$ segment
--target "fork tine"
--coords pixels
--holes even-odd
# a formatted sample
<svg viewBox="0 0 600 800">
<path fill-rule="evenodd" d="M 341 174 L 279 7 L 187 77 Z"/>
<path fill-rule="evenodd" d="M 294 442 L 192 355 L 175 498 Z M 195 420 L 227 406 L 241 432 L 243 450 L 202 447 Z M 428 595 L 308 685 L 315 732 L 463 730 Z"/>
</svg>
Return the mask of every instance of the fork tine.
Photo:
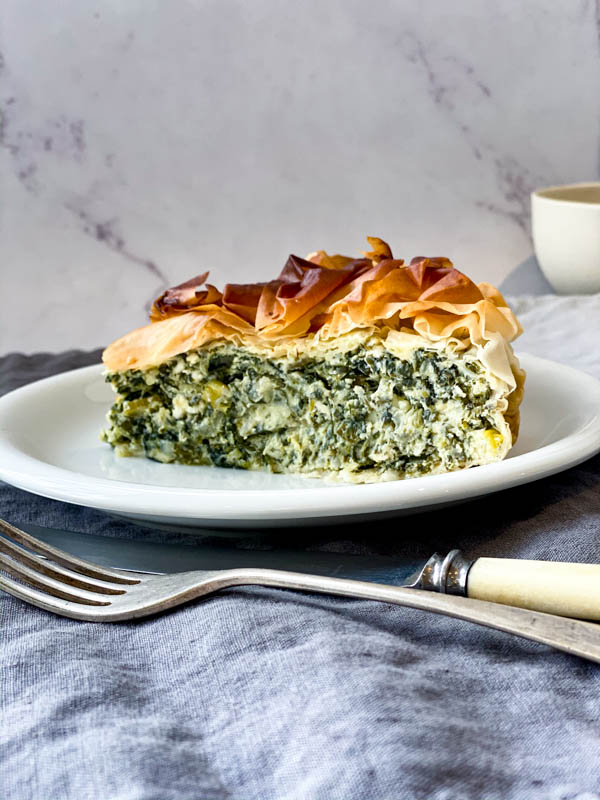
<svg viewBox="0 0 600 800">
<path fill-rule="evenodd" d="M 138 579 L 127 578 L 115 571 L 78 558 L 41 541 L 1 519 L 0 520 L 0 533 L 39 554 L 45 556 L 58 564 L 95 579 L 108 581 L 113 583 L 126 584 L 130 585 L 138 583 Z"/>
<path fill-rule="evenodd" d="M 92 578 L 62 567 L 38 556 L 3 536 L 0 536 L 0 553 L 4 553 L 13 559 L 41 573 L 75 587 L 90 591 L 95 591 L 101 594 L 123 594 L 126 590 L 122 584 L 112 584 Z"/>
<path fill-rule="evenodd" d="M 104 607 L 88 606 L 75 602 L 68 601 L 42 592 L 13 580 L 0 573 L 0 590 L 27 603 L 59 615 L 82 620 L 94 620 L 104 611 Z"/>
<path fill-rule="evenodd" d="M 14 577 L 53 596 L 76 603 L 87 605 L 110 605 L 110 600 L 106 597 L 67 585 L 35 571 L 6 555 L 0 554 L 0 570 L 8 573 Z"/>
</svg>

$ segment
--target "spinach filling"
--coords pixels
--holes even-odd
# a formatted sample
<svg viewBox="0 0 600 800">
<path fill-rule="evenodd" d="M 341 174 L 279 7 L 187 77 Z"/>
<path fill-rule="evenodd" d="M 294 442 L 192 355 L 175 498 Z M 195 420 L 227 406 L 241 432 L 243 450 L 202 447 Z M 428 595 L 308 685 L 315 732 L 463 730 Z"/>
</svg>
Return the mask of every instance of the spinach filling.
<svg viewBox="0 0 600 800">
<path fill-rule="evenodd" d="M 349 352 L 331 351 L 318 360 L 311 356 L 266 358 L 228 343 L 180 355 L 153 369 L 108 373 L 107 378 L 118 395 L 108 415 L 109 426 L 102 436 L 122 455 L 143 455 L 156 461 L 285 472 L 349 471 L 355 473 L 371 470 L 407 477 L 460 468 L 473 462 L 474 434 L 492 450 L 503 440 L 494 423 L 496 400 L 477 360 L 451 358 L 435 350 L 415 349 L 402 360 L 380 346 L 373 349 L 360 346 Z"/>
</svg>

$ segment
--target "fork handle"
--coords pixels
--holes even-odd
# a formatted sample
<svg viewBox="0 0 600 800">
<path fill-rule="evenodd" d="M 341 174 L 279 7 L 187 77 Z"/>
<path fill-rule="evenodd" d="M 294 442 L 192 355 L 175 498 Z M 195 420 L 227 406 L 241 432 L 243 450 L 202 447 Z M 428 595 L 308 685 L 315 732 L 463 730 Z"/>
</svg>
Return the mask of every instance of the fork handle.
<svg viewBox="0 0 600 800">
<path fill-rule="evenodd" d="M 467 580 L 467 593 L 469 597 L 580 619 L 600 620 L 600 565 L 515 559 L 479 558 L 470 567 Z"/>
<path fill-rule="evenodd" d="M 216 589 L 240 585 L 259 585 L 375 600 L 437 613 L 499 630 L 554 647 L 559 650 L 600 663 L 600 626 L 579 620 L 483 600 L 352 580 L 265 569 L 237 569 L 215 574 L 211 582 Z"/>
</svg>

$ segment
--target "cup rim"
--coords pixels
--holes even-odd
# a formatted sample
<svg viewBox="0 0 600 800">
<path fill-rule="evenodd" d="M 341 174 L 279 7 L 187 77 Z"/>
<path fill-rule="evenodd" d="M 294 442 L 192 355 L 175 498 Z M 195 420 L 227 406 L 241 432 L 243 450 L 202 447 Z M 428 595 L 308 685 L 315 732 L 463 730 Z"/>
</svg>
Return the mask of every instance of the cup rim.
<svg viewBox="0 0 600 800">
<path fill-rule="evenodd" d="M 600 181 L 589 181 L 587 182 L 580 182 L 542 187 L 531 192 L 531 198 L 534 198 L 560 204 L 594 207 L 600 209 L 600 204 L 597 200 L 595 202 L 570 198 L 556 197 L 547 196 L 545 192 L 553 192 L 563 190 L 594 188 L 600 189 Z"/>
</svg>

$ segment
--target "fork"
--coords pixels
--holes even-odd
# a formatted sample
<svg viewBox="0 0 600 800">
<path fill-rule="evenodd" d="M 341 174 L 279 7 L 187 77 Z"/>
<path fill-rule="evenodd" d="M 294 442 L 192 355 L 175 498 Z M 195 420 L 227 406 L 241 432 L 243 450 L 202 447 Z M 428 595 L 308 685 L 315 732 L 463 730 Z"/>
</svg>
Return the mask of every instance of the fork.
<svg viewBox="0 0 600 800">
<path fill-rule="evenodd" d="M 375 600 L 437 613 L 517 635 L 600 664 L 600 627 L 592 623 L 470 598 L 352 580 L 269 569 L 251 568 L 188 572 L 158 575 L 110 569 L 76 557 L 43 542 L 0 519 L 0 590 L 40 608 L 77 620 L 96 622 L 115 622 L 141 618 L 156 614 L 198 598 L 205 597 L 234 586 L 255 585 Z"/>
</svg>

